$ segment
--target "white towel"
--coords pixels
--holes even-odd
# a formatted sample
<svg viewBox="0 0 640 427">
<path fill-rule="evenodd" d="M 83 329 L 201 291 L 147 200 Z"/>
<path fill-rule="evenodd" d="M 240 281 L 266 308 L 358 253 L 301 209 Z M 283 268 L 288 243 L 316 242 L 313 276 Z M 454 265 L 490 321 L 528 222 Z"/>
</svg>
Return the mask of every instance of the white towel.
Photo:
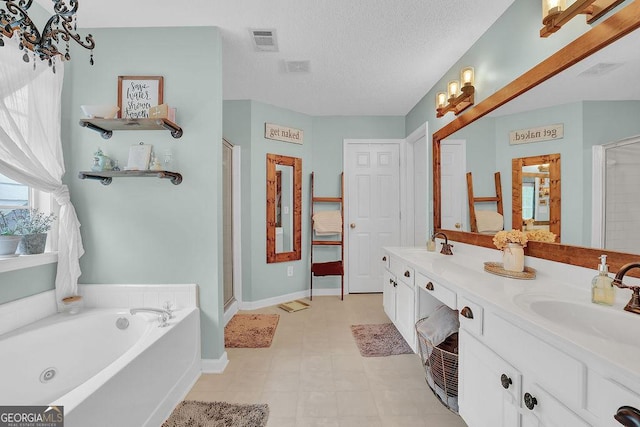
<svg viewBox="0 0 640 427">
<path fill-rule="evenodd" d="M 494 233 L 503 230 L 504 226 L 504 222 L 503 215 L 499 214 L 498 212 L 485 210 L 476 210 L 476 220 L 477 228 L 478 232 L 483 233 Z"/>
<path fill-rule="evenodd" d="M 459 326 L 458 312 L 445 305 L 441 305 L 436 308 L 432 314 L 418 326 L 418 332 L 423 336 L 429 340 L 434 347 L 442 343 L 453 333 L 458 332 Z"/>
<path fill-rule="evenodd" d="M 342 234 L 342 219 L 340 211 L 333 210 L 331 211 L 322 211 L 314 213 L 313 218 L 313 227 L 317 236 L 322 236 L 338 234 Z"/>
</svg>

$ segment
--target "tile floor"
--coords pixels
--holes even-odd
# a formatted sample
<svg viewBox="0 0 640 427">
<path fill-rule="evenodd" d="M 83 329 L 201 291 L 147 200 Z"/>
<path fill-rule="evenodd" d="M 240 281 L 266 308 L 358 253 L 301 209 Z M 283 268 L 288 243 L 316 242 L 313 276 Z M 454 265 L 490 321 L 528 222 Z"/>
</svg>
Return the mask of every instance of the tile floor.
<svg viewBox="0 0 640 427">
<path fill-rule="evenodd" d="M 343 302 L 337 297 L 315 297 L 310 308 L 290 314 L 274 306 L 254 311 L 255 313 L 280 313 L 280 320 L 271 347 L 264 349 L 227 349 L 229 364 L 223 374 L 203 374 L 188 395 L 186 399 L 242 403 L 268 403 L 270 410 L 268 427 L 304 427 L 311 426 L 352 427 L 402 426 L 419 427 L 462 427 L 466 425 L 462 420 L 439 403 L 427 386 L 418 354 L 374 358 L 361 356 L 351 334 L 350 325 L 390 322 L 382 308 L 382 295 L 347 295 Z"/>
</svg>

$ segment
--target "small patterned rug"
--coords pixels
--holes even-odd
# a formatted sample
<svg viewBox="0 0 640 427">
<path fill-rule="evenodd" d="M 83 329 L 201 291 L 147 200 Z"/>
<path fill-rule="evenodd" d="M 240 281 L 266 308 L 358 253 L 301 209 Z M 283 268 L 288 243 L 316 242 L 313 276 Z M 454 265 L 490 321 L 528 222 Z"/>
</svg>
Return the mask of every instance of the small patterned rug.
<svg viewBox="0 0 640 427">
<path fill-rule="evenodd" d="M 212 402 L 182 401 L 174 410 L 170 416 L 162 425 L 162 427 L 260 427 L 266 426 L 269 413 L 269 409 L 267 404 L 233 404 L 222 402 Z"/>
<path fill-rule="evenodd" d="M 384 324 L 351 325 L 351 329 L 361 355 L 364 357 L 380 357 L 394 355 L 414 353 L 411 349 L 400 333 L 392 323 L 386 323 Z"/>
<path fill-rule="evenodd" d="M 225 348 L 261 348 L 270 347 L 279 319 L 279 314 L 235 314 L 225 327 Z"/>
</svg>

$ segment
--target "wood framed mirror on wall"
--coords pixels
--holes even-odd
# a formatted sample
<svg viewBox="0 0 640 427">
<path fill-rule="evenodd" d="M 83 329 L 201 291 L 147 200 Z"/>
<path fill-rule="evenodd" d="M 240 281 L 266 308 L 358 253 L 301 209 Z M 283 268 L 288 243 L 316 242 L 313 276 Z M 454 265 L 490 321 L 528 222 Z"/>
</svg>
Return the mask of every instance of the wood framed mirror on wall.
<svg viewBox="0 0 640 427">
<path fill-rule="evenodd" d="M 557 242 L 561 242 L 561 177 L 560 154 L 554 154 L 516 158 L 512 159 L 512 229 L 524 229 L 526 220 L 532 220 L 531 228 L 546 229 L 555 234 Z"/>
<path fill-rule="evenodd" d="M 284 262 L 301 259 L 301 221 L 302 199 L 302 159 L 298 158 L 274 154 L 267 154 L 266 185 L 266 243 L 267 263 Z"/>
<path fill-rule="evenodd" d="M 443 139 L 451 137 L 455 133 L 481 118 L 508 104 L 535 87 L 568 69 L 574 65 L 627 36 L 625 40 L 632 38 L 630 34 L 640 28 L 640 2 L 631 2 L 605 20 L 574 40 L 539 64 L 462 114 L 433 134 L 433 168 L 434 230 L 445 232 L 450 240 L 491 248 L 495 248 L 492 242 L 492 236 L 454 230 L 442 230 L 441 201 L 441 157 L 440 144 Z M 562 243 L 553 243 L 531 242 L 526 246 L 527 255 L 569 264 L 593 268 L 600 254 L 607 254 L 610 267 L 615 271 L 628 262 L 636 261 L 640 255 L 640 247 L 636 253 L 625 253 L 604 249 L 585 247 L 589 244 L 568 244 L 566 226 L 562 227 L 563 238 Z M 510 221 L 504 221 L 516 228 L 522 219 L 513 219 L 519 212 L 506 209 L 505 215 L 510 211 L 513 215 Z M 569 162 L 584 158 L 584 149 L 564 158 Z M 575 179 L 586 181 L 591 179 L 583 169 L 582 172 L 571 176 Z M 573 212 L 578 213 L 588 204 L 584 199 Z M 569 191 L 563 182 L 563 191 L 570 196 L 577 193 Z M 509 164 L 501 166 L 506 171 L 511 165 L 510 158 L 519 156 L 509 156 Z M 585 223 L 584 230 L 592 225 Z M 564 209 L 565 215 L 572 210 Z M 615 126 L 615 119 L 609 126 Z M 564 195 L 561 202 L 565 203 Z M 588 135 L 582 135 L 585 140 Z M 563 173 L 565 168 L 563 159 Z"/>
</svg>

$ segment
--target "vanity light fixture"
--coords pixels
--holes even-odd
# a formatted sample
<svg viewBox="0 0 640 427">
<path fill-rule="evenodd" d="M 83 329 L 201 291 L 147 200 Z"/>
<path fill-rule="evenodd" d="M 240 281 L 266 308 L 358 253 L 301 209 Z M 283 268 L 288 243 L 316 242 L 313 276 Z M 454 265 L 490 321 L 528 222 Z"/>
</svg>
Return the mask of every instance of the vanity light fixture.
<svg viewBox="0 0 640 427">
<path fill-rule="evenodd" d="M 451 80 L 447 86 L 447 93 L 439 92 L 436 95 L 436 105 L 437 117 L 443 117 L 446 113 L 453 111 L 456 116 L 474 103 L 474 95 L 475 91 L 474 84 L 474 71 L 473 67 L 464 67 L 461 72 L 461 80 Z"/>
<path fill-rule="evenodd" d="M 69 0 L 67 5 L 67 0 L 53 0 L 54 15 L 49 18 L 41 33 L 29 16 L 28 11 L 34 0 L 2 0 L 6 8 L 0 8 L 0 47 L 4 46 L 4 37 L 11 38 L 15 35 L 19 40 L 19 49 L 24 51 L 23 60 L 28 63 L 31 50 L 35 59 L 48 60 L 48 64 L 53 67 L 55 73 L 55 56 L 60 56 L 62 60 L 67 61 L 71 59 L 69 51 L 69 41 L 72 40 L 86 49 L 91 50 L 90 62 L 93 66 L 93 49 L 95 45 L 92 35 L 87 35 L 83 41 L 80 35 L 76 33 L 76 14 L 78 7 L 78 0 Z M 59 51 L 58 43 L 65 44 L 64 53 Z"/>
<path fill-rule="evenodd" d="M 540 31 L 540 37 L 547 37 L 557 31 L 578 14 L 586 14 L 586 23 L 591 24 L 625 0 L 577 0 L 567 7 L 566 0 L 542 0 L 542 22 L 544 26 Z"/>
</svg>

